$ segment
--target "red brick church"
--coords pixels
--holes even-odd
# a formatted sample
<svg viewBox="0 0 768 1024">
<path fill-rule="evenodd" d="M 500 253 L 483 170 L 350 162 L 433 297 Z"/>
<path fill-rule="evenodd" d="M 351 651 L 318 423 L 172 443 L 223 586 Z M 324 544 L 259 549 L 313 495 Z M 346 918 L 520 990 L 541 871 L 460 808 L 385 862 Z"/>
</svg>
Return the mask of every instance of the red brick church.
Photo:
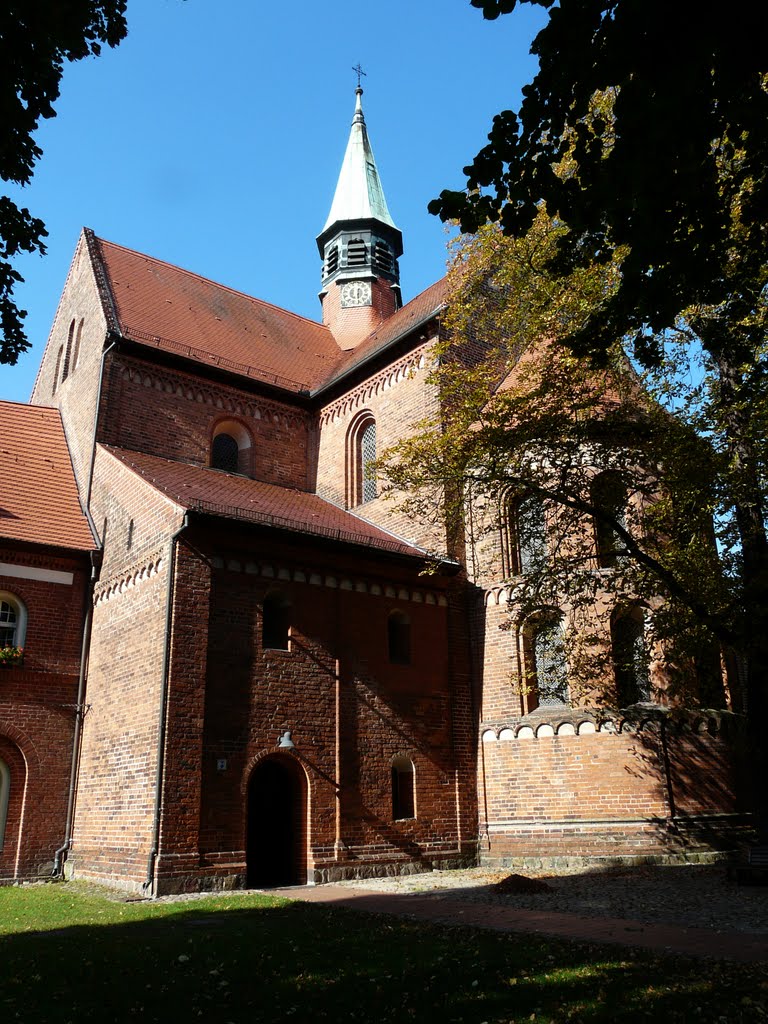
<svg viewBox="0 0 768 1024">
<path fill-rule="evenodd" d="M 598 712 L 547 685 L 545 660 L 539 650 L 538 697 L 512 685 L 522 659 L 536 659 L 537 644 L 498 626 L 508 612 L 509 577 L 523 569 L 501 547 L 480 572 L 453 531 L 410 522 L 380 495 L 370 460 L 440 404 L 428 373 L 447 289 L 441 281 L 403 305 L 398 271 L 403 238 L 390 215 L 367 134 L 359 87 L 350 136 L 329 217 L 317 240 L 322 260 L 322 322 L 314 322 L 84 231 L 79 240 L 29 405 L 0 404 L 0 881 L 66 873 L 152 894 L 208 888 L 300 883 L 473 863 L 522 863 L 529 857 L 611 857 L 685 850 L 697 823 L 739 824 L 743 820 L 730 760 L 731 712 L 693 714 L 669 728 L 638 682 L 634 714 Z"/>
</svg>

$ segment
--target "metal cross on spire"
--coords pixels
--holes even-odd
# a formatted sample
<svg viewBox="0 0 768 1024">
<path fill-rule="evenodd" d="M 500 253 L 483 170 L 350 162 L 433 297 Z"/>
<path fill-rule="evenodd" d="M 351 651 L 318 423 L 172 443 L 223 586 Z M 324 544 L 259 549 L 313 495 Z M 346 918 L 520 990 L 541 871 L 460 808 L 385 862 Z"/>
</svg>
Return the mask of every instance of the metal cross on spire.
<svg viewBox="0 0 768 1024">
<path fill-rule="evenodd" d="M 357 74 L 357 88 L 360 89 L 361 87 L 361 76 L 367 76 L 363 70 L 360 62 L 355 66 L 351 69 Z"/>
</svg>

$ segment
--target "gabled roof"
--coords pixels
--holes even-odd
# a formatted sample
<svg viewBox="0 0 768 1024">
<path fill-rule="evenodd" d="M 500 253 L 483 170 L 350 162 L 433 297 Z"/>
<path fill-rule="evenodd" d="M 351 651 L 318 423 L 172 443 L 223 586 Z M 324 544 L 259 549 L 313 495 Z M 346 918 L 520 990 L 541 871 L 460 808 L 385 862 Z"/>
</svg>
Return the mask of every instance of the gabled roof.
<svg viewBox="0 0 768 1024">
<path fill-rule="evenodd" d="M 338 360 L 341 351 L 327 327 L 167 263 L 91 236 L 91 251 L 100 264 L 120 335 L 135 341 L 271 383 L 286 391 L 299 392 L 318 386 Z"/>
<path fill-rule="evenodd" d="M 444 302 L 446 290 L 444 279 L 426 289 L 394 314 L 352 351 L 341 350 L 328 327 L 167 263 L 101 239 L 86 228 L 86 236 L 98 279 L 102 282 L 102 297 L 108 322 L 124 338 L 272 385 L 288 393 L 316 393 L 387 348 L 436 314 Z"/>
<path fill-rule="evenodd" d="M 79 500 L 77 486 L 61 419 L 58 409 L 0 401 L 0 539 L 85 551 L 95 550 L 97 545 Z"/>
<path fill-rule="evenodd" d="M 209 468 L 204 468 L 103 444 L 105 449 L 149 483 L 184 509 L 291 531 L 423 559 L 426 553 L 359 517 L 340 508 L 312 493 L 279 486 Z"/>
</svg>

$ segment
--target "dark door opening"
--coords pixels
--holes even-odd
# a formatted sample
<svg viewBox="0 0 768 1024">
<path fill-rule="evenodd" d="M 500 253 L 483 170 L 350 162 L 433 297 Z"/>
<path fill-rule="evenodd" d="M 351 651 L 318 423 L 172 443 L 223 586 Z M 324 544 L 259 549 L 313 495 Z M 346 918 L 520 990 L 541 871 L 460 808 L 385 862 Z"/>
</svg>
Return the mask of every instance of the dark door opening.
<svg viewBox="0 0 768 1024">
<path fill-rule="evenodd" d="M 248 787 L 247 882 L 250 887 L 265 887 L 306 884 L 306 782 L 303 771 L 287 757 L 267 758 L 255 767 Z"/>
</svg>

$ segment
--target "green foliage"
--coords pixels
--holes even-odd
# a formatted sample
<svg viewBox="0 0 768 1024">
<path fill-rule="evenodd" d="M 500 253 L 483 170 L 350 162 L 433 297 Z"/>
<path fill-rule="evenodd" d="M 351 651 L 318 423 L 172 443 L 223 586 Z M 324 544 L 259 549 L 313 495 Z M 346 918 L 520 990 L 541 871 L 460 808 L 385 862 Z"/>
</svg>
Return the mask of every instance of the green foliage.
<svg viewBox="0 0 768 1024">
<path fill-rule="evenodd" d="M 0 131 L 0 178 L 22 186 L 29 183 L 35 164 L 42 154 L 33 136 L 41 118 L 52 118 L 65 63 L 99 55 L 103 44 L 115 46 L 125 37 L 127 30 L 125 15 L 127 0 L 7 0 L 0 11 L 0 110 L 3 116 Z M 27 314 L 13 302 L 13 289 L 22 279 L 12 265 L 13 258 L 23 252 L 45 252 L 44 238 L 47 234 L 43 222 L 5 196 L 0 196 L 0 362 L 14 364 L 20 354 L 30 346 L 24 334 L 22 321 Z"/>
<path fill-rule="evenodd" d="M 541 202 L 571 230 L 560 242 L 556 267 L 564 273 L 587 262 L 612 260 L 617 249 L 625 249 L 619 287 L 569 339 L 576 351 L 606 353 L 620 336 L 631 335 L 645 362 L 659 357 L 658 338 L 693 304 L 726 313 L 729 324 L 739 321 L 738 343 L 750 354 L 757 331 L 746 330 L 746 322 L 768 280 L 765 254 L 768 237 L 768 52 L 763 42 L 764 5 L 758 0 L 741 3 L 738 18 L 724 18 L 718 6 L 683 0 L 671 5 L 661 0 L 570 0 L 551 7 L 549 21 L 531 46 L 541 63 L 517 114 L 506 110 L 495 117 L 488 144 L 465 169 L 469 192 L 444 192 L 429 207 L 443 219 L 460 220 L 463 231 L 474 232 L 487 221 L 499 221 L 506 233 L 523 236 L 533 222 Z M 472 0 L 489 18 L 508 13 L 517 5 L 511 0 Z M 737 337 L 717 331 L 702 340 L 713 355 Z M 595 115 L 595 97 L 608 97 L 610 105 Z M 563 161 L 570 161 L 570 173 L 562 174 Z"/>
<path fill-rule="evenodd" d="M 619 285 L 621 253 L 612 262 L 575 268 L 567 277 L 551 273 L 551 258 L 567 229 L 539 212 L 529 233 L 512 239 L 493 225 L 457 240 L 444 328 L 447 337 L 431 378 L 443 398 L 439 416 L 383 455 L 379 468 L 412 517 L 466 523 L 470 549 L 456 552 L 481 577 L 492 567 L 483 564 L 483 552 L 502 531 L 525 530 L 525 524 L 509 525 L 531 495 L 544 507 L 547 556 L 504 567 L 513 584 L 511 603 L 518 621 L 544 607 L 567 609 L 569 658 L 573 678 L 602 681 L 602 700 L 611 700 L 612 654 L 595 634 L 595 622 L 610 609 L 646 608 L 648 644 L 663 650 L 679 693 L 698 702 L 705 695 L 689 691 L 703 660 L 718 661 L 717 646 L 742 649 L 745 608 L 727 448 L 712 407 L 717 407 L 716 376 L 708 375 L 705 354 L 698 348 L 702 366 L 692 371 L 688 338 L 667 333 L 662 360 L 642 372 L 633 367 L 620 346 L 614 346 L 598 367 L 575 355 L 562 343 Z M 600 481 L 620 490 L 621 500 L 610 500 Z"/>
</svg>

